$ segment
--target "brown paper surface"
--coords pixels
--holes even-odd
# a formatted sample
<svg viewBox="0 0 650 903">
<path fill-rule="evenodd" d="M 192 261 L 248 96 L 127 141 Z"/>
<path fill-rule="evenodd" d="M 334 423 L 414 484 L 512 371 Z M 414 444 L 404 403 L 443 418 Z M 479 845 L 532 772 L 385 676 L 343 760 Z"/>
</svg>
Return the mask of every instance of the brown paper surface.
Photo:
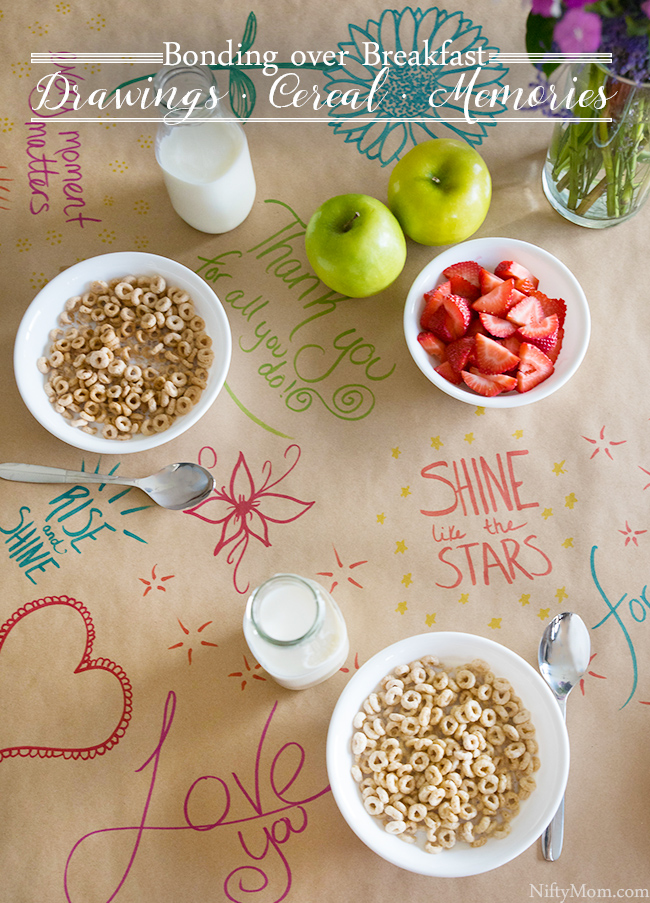
<svg viewBox="0 0 650 903">
<path fill-rule="evenodd" d="M 198 461 L 213 470 L 230 510 L 230 539 L 246 506 L 253 506 L 269 530 L 266 542 L 247 528 L 224 547 L 215 503 L 194 512 L 164 512 L 138 491 L 1 483 L 0 496 L 0 898 L 8 903 L 248 900 L 331 901 L 429 899 L 497 901 L 648 894 L 650 664 L 648 578 L 650 470 L 647 360 L 650 212 L 602 233 L 573 226 L 554 213 L 544 197 L 540 177 L 552 124 L 493 121 L 477 144 L 492 173 L 494 192 L 488 217 L 476 235 L 519 237 L 554 253 L 577 275 L 590 303 L 593 336 L 583 365 L 563 390 L 532 406 L 502 411 L 455 402 L 429 384 L 412 362 L 402 334 L 402 309 L 409 285 L 437 250 L 409 243 L 405 270 L 390 288 L 372 299 L 344 301 L 313 278 L 304 250 L 303 227 L 319 203 L 336 194 L 361 191 L 383 199 L 402 132 L 337 135 L 321 109 L 274 110 L 268 96 L 272 78 L 251 70 L 257 104 L 246 129 L 257 180 L 257 199 L 247 222 L 229 235 L 205 235 L 187 226 L 171 209 L 153 151 L 156 123 L 121 121 L 124 111 L 107 110 L 101 121 L 66 125 L 63 114 L 34 127 L 28 98 L 48 67 L 31 61 L 33 52 L 161 52 L 165 40 L 189 49 L 219 49 L 241 40 L 249 10 L 233 2 L 76 4 L 25 2 L 2 10 L 0 260 L 3 287 L 0 365 L 2 396 L 1 459 L 144 475 L 174 461 Z M 568 703 L 572 764 L 567 792 L 565 846 L 559 862 L 545 863 L 538 843 L 496 872 L 463 879 L 430 879 L 399 870 L 368 850 L 344 822 L 328 789 L 324 743 L 333 706 L 356 667 L 394 640 L 430 630 L 468 631 L 503 643 L 534 665 L 544 624 L 565 609 L 579 612 L 592 632 L 592 662 Z M 206 416 L 183 436 L 154 451 L 100 459 L 53 438 L 29 415 L 13 378 L 13 343 L 21 318 L 38 289 L 77 260 L 117 250 L 142 250 L 174 258 L 209 281 L 224 305 L 232 328 L 233 356 L 226 386 Z M 331 589 L 348 625 L 351 652 L 343 669 L 322 685 L 299 693 L 281 688 L 257 665 L 242 636 L 243 611 L 249 591 L 277 570 L 303 574 Z M 337 50 L 382 16 L 383 7 L 360 1 L 344 5 L 261 1 L 256 7 L 256 47 L 288 62 L 295 51 Z M 517 4 L 466 1 L 445 11 L 461 14 L 501 50 L 523 52 L 526 9 Z M 285 745 L 305 758 L 292 792 L 295 806 L 282 824 L 270 777 L 273 759 Z M 68 61 L 84 91 L 114 86 L 158 67 Z M 412 7 L 381 19 L 384 47 L 395 41 L 395 22 L 416 21 Z M 444 475 L 468 473 L 467 488 L 426 479 L 422 470 L 435 463 Z M 530 67 L 512 64 L 505 80 L 525 85 L 535 77 Z M 301 72 L 302 87 L 326 84 L 324 72 Z M 40 153 L 52 160 L 47 178 L 37 176 Z M 280 115 L 306 121 L 254 122 Z"/>
</svg>

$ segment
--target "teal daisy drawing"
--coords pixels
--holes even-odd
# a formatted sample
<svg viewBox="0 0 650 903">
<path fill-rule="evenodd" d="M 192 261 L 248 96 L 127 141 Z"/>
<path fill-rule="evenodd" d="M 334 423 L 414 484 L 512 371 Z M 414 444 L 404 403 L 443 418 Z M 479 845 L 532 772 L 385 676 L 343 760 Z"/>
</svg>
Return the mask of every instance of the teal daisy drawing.
<svg viewBox="0 0 650 903">
<path fill-rule="evenodd" d="M 480 145 L 497 118 L 507 108 L 498 99 L 498 92 L 508 71 L 507 67 L 489 59 L 499 48 L 490 45 L 480 26 L 475 25 L 461 12 L 448 12 L 434 7 L 424 11 L 408 7 L 401 11 L 386 9 L 377 21 L 369 20 L 365 26 L 349 25 L 350 42 L 339 43 L 339 50 L 345 51 L 344 64 L 329 71 L 327 92 L 358 92 L 361 104 L 334 106 L 329 113 L 335 133 L 342 135 L 347 143 L 356 143 L 359 152 L 385 166 L 395 162 L 416 144 L 433 138 L 450 137 L 464 140 L 473 146 Z M 495 89 L 495 102 L 466 116 L 465 105 L 466 89 L 471 82 L 473 90 Z"/>
</svg>

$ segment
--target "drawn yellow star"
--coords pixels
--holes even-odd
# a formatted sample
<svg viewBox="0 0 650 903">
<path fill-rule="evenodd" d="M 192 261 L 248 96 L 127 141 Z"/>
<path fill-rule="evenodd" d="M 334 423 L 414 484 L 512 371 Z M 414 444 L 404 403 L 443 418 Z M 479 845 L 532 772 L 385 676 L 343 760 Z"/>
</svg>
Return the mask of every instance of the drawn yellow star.
<svg viewBox="0 0 650 903">
<path fill-rule="evenodd" d="M 425 616 L 425 622 L 428 627 L 434 626 L 432 625 L 435 624 L 436 617 L 436 613 L 432 613 Z"/>
<path fill-rule="evenodd" d="M 404 575 L 401 581 L 401 583 L 407 587 L 413 582 L 411 573 L 409 573 Z"/>
<path fill-rule="evenodd" d="M 492 629 L 501 629 L 501 623 L 502 619 L 494 617 L 488 622 L 488 626 Z"/>
<path fill-rule="evenodd" d="M 396 541 L 396 545 L 395 554 L 404 554 L 407 549 L 407 547 L 405 543 L 405 541 L 401 540 L 400 541 Z"/>
<path fill-rule="evenodd" d="M 478 406 L 475 412 L 476 416 L 481 416 L 485 414 L 485 407 L 481 406 Z"/>
<path fill-rule="evenodd" d="M 544 620 L 548 619 L 550 612 L 550 608 L 545 608 L 547 609 L 540 609 L 538 615 L 540 619 L 540 620 Z"/>
<path fill-rule="evenodd" d="M 403 615 L 406 611 L 408 606 L 406 601 L 403 601 L 398 604 L 395 610 L 397 612 Z"/>
<path fill-rule="evenodd" d="M 565 497 L 565 507 L 566 507 L 572 510 L 577 501 L 577 498 L 573 492 Z"/>
<path fill-rule="evenodd" d="M 553 514 L 552 508 L 545 508 L 542 512 L 542 516 L 545 520 L 554 515 Z"/>
<path fill-rule="evenodd" d="M 556 591 L 555 596 L 559 603 L 563 601 L 563 600 L 568 598 L 568 594 L 563 586 Z"/>
<path fill-rule="evenodd" d="M 519 439 L 523 438 L 524 433 L 523 429 L 518 429 L 513 432 L 512 436 L 517 439 Z"/>
<path fill-rule="evenodd" d="M 472 445 L 471 444 L 475 439 L 473 432 L 472 432 L 465 434 L 464 439 L 468 444 Z"/>
<path fill-rule="evenodd" d="M 563 474 L 567 472 L 565 468 L 564 469 L 565 460 L 565 459 L 558 463 L 559 462 L 554 463 L 552 470 L 555 475 Z"/>
<path fill-rule="evenodd" d="M 530 594 L 526 593 L 525 593 L 520 596 L 519 601 L 523 607 L 524 606 L 530 604 Z"/>
<path fill-rule="evenodd" d="M 397 459 L 401 453 L 399 447 L 394 447 L 396 448 L 393 448 L 391 453 L 393 458 Z"/>
<path fill-rule="evenodd" d="M 469 594 L 467 593 L 462 593 L 458 601 L 459 603 L 464 605 L 465 603 L 466 605 L 469 600 Z"/>
<path fill-rule="evenodd" d="M 383 525 L 385 521 L 385 513 L 381 513 L 377 515 L 377 522 Z"/>
<path fill-rule="evenodd" d="M 561 545 L 565 548 L 570 548 L 574 547 L 574 544 L 573 537 L 568 537 Z"/>
<path fill-rule="evenodd" d="M 405 498 L 409 496 L 411 493 L 410 488 L 411 487 L 407 486 L 401 488 L 401 494 L 400 492 L 401 497 Z"/>
<path fill-rule="evenodd" d="M 443 443 L 439 436 L 436 436 L 431 438 L 431 446 L 437 450 L 443 445 Z"/>
</svg>

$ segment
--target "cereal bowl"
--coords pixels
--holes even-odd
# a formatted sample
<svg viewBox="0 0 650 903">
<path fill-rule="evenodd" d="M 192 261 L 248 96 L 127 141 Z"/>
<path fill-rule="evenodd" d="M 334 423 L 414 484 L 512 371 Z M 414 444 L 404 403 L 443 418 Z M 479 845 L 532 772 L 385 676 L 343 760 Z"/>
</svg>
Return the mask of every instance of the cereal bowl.
<svg viewBox="0 0 650 903">
<path fill-rule="evenodd" d="M 72 446 L 100 454 L 124 454 L 142 451 L 157 447 L 179 436 L 191 427 L 207 412 L 219 393 L 225 381 L 231 359 L 231 332 L 226 314 L 214 291 L 201 277 L 176 261 L 157 255 L 140 252 L 116 252 L 87 259 L 65 270 L 51 280 L 35 297 L 23 317 L 17 333 L 14 349 L 14 372 L 19 391 L 27 407 L 39 423 L 53 435 Z M 208 370 L 207 383 L 199 398 L 189 411 L 173 420 L 168 428 L 151 435 L 136 434 L 127 440 L 103 437 L 100 432 L 93 436 L 72 425 L 50 403 L 44 388 L 45 376 L 38 369 L 37 362 L 42 356 L 46 356 L 51 345 L 50 332 L 55 327 L 68 299 L 86 293 L 94 280 L 108 281 L 129 275 L 138 276 L 162 276 L 168 285 L 177 287 L 188 294 L 194 303 L 195 313 L 205 322 L 205 332 L 211 337 L 214 360 Z"/>
<path fill-rule="evenodd" d="M 354 833 L 373 851 L 387 861 L 407 871 L 429 876 L 458 877 L 483 873 L 507 863 L 522 853 L 539 838 L 551 820 L 564 794 L 569 768 L 569 744 L 566 728 L 557 702 L 538 672 L 513 651 L 491 640 L 466 633 L 440 632 L 418 635 L 401 640 L 373 656 L 351 678 L 339 698 L 331 718 L 327 739 L 326 755 L 328 775 L 333 795 L 341 813 Z M 528 798 L 521 801 L 520 811 L 511 819 L 511 833 L 501 838 L 491 837 L 483 846 L 473 847 L 463 842 L 436 854 L 425 851 L 423 838 L 419 837 L 416 843 L 406 843 L 397 836 L 387 833 L 381 821 L 366 811 L 359 788 L 350 771 L 355 761 L 351 749 L 351 740 L 354 733 L 353 720 L 367 698 L 396 666 L 409 663 L 430 654 L 450 669 L 480 659 L 487 662 L 495 676 L 507 679 L 530 713 L 536 732 L 540 767 L 534 774 L 536 786 Z"/>
<path fill-rule="evenodd" d="M 527 405 L 547 397 L 566 384 L 581 364 L 588 346 L 590 334 L 590 313 L 586 297 L 577 279 L 561 261 L 544 249 L 521 240 L 495 237 L 470 240 L 454 246 L 441 253 L 425 266 L 413 283 L 406 300 L 403 323 L 407 346 L 416 364 L 429 381 L 450 396 L 464 402 L 485 407 L 508 408 Z M 538 277 L 540 290 L 550 297 L 560 297 L 565 300 L 567 308 L 563 343 L 552 374 L 527 392 L 510 391 L 491 397 L 479 395 L 464 384 L 455 385 L 435 371 L 439 361 L 427 353 L 417 338 L 421 330 L 420 320 L 425 304 L 423 294 L 445 281 L 443 270 L 455 263 L 472 259 L 491 271 L 503 260 L 515 260 L 526 267 Z"/>
</svg>

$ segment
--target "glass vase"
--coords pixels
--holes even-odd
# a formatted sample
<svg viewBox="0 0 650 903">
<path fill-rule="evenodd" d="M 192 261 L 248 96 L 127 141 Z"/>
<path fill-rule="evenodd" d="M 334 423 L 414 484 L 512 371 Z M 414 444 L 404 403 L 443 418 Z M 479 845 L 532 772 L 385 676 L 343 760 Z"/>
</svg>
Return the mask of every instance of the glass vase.
<svg viewBox="0 0 650 903">
<path fill-rule="evenodd" d="M 639 211 L 650 191 L 650 83 L 640 84 L 617 76 L 599 64 L 587 63 L 569 67 L 566 89 L 562 95 L 569 101 L 555 126 L 542 177 L 544 191 L 552 207 L 568 220 L 589 228 L 605 228 L 625 221 Z M 580 106 L 580 97 L 585 105 L 591 98 L 592 106 Z"/>
</svg>

